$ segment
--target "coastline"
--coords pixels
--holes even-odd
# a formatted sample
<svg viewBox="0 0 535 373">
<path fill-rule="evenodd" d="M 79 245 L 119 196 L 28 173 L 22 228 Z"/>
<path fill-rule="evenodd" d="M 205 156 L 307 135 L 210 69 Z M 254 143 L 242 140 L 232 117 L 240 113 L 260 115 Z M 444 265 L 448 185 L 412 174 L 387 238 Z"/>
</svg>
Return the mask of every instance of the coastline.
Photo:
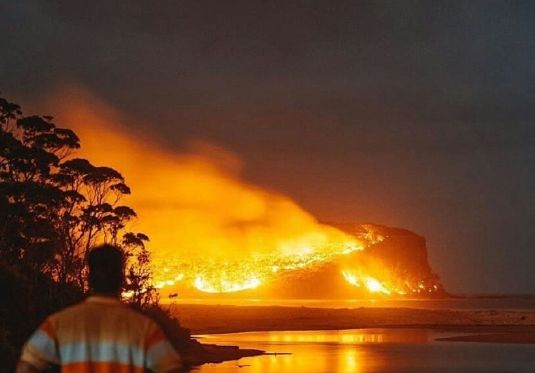
<svg viewBox="0 0 535 373">
<path fill-rule="evenodd" d="M 524 343 L 535 344 L 535 311 L 487 310 L 446 310 L 406 308 L 325 308 L 270 306 L 184 305 L 170 307 L 172 313 L 179 318 L 181 324 L 195 334 L 211 334 L 262 331 L 360 329 L 365 328 L 416 328 L 459 333 L 459 336 L 437 339 L 444 341 L 511 343 Z"/>
<path fill-rule="evenodd" d="M 258 356 L 268 354 L 264 351 L 255 349 L 244 349 L 237 346 L 218 345 L 212 344 L 197 343 L 193 346 L 180 352 L 186 366 L 191 367 L 209 363 L 220 363 L 226 361 L 238 360 L 245 357 Z"/>
<path fill-rule="evenodd" d="M 509 332 L 481 334 L 465 335 L 454 336 L 454 337 L 439 338 L 435 339 L 438 341 L 455 342 L 466 342 L 489 343 L 519 344 L 535 344 L 535 332 L 517 331 L 515 332 Z"/>
</svg>

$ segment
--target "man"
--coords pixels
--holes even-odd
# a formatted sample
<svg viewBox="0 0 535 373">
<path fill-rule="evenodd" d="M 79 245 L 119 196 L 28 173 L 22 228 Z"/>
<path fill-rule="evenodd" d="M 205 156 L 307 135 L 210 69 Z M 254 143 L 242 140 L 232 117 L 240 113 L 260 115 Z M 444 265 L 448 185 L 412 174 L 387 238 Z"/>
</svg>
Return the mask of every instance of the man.
<svg viewBox="0 0 535 373">
<path fill-rule="evenodd" d="M 93 294 L 80 304 L 68 308 L 50 316 L 29 339 L 23 349 L 16 373 L 33 373 L 42 371 L 53 365 L 59 365 L 63 373 L 75 372 L 80 373 L 140 373 L 147 370 L 158 373 L 180 372 L 181 360 L 161 330 L 153 321 L 121 303 L 119 299 L 123 280 L 123 254 L 119 248 L 109 245 L 103 245 L 92 250 L 88 257 L 89 281 Z"/>
</svg>

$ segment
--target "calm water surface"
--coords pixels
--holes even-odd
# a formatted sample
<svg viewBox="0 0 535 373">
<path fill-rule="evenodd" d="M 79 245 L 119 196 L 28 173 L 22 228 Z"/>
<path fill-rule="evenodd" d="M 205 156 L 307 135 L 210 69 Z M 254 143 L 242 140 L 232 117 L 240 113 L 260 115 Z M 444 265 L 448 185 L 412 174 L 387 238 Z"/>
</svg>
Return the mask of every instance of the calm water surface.
<svg viewBox="0 0 535 373">
<path fill-rule="evenodd" d="M 290 331 L 237 333 L 201 336 L 201 341 L 208 343 L 235 345 L 245 348 L 254 348 L 279 353 L 292 353 L 288 355 L 274 355 L 243 358 L 238 361 L 204 365 L 195 372 L 204 373 L 238 372 L 243 373 L 287 373 L 366 372 L 377 373 L 460 372 L 511 373 L 524 372 L 535 373 L 535 347 L 531 345 L 493 344 L 454 342 L 437 342 L 435 338 L 449 336 L 453 334 L 426 330 L 402 329 L 360 329 L 358 330 L 324 331 Z"/>
</svg>

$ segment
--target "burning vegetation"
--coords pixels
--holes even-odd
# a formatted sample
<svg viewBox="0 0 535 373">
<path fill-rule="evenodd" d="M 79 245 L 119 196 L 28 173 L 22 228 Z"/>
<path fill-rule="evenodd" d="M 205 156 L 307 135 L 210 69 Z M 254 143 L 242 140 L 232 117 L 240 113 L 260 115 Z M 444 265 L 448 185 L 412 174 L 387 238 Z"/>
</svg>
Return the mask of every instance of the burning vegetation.
<svg viewBox="0 0 535 373">
<path fill-rule="evenodd" d="M 374 296 L 397 297 L 425 297 L 443 295 L 444 291 L 437 275 L 433 274 L 427 260 L 427 252 L 424 238 L 406 230 L 369 224 L 356 225 L 344 225 L 345 229 L 352 228 L 345 241 L 329 247 L 321 247 L 317 251 L 312 246 L 293 255 L 272 256 L 264 258 L 243 258 L 236 261 L 201 261 L 194 264 L 185 262 L 173 267 L 165 266 L 158 272 L 156 286 L 165 291 L 178 289 L 181 295 L 188 297 L 217 296 L 244 297 L 319 298 L 361 297 Z"/>
<path fill-rule="evenodd" d="M 371 294 L 387 296 L 406 296 L 437 294 L 442 291 L 440 283 L 429 267 L 424 239 L 407 231 L 372 225 L 348 225 L 322 224 L 288 197 L 245 182 L 240 177 L 241 162 L 235 155 L 223 149 L 204 143 L 193 143 L 186 153 L 178 154 L 148 140 L 147 136 L 133 134 L 125 129 L 125 121 L 116 111 L 76 90 L 62 97 L 63 109 L 59 117 L 74 127 L 83 142 L 82 155 L 97 163 L 106 163 L 120 169 L 135 193 L 128 197 L 128 203 L 137 211 L 139 218 L 134 224 L 135 230 L 148 233 L 154 274 L 153 285 L 161 290 L 163 295 L 176 292 L 183 297 L 217 296 L 280 297 L 347 297 Z"/>
</svg>

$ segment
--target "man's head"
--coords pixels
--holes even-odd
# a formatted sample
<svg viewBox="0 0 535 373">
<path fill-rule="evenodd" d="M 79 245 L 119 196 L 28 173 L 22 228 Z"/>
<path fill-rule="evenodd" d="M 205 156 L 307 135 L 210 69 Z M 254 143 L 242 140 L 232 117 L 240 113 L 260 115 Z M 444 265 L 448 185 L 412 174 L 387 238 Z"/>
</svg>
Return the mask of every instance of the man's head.
<svg viewBox="0 0 535 373">
<path fill-rule="evenodd" d="M 115 295 L 119 294 L 123 283 L 124 274 L 123 271 L 123 263 L 124 259 L 122 251 L 118 247 L 108 244 L 104 244 L 91 250 L 88 257 L 89 277 L 89 282 L 90 286 L 95 293 Z"/>
</svg>

